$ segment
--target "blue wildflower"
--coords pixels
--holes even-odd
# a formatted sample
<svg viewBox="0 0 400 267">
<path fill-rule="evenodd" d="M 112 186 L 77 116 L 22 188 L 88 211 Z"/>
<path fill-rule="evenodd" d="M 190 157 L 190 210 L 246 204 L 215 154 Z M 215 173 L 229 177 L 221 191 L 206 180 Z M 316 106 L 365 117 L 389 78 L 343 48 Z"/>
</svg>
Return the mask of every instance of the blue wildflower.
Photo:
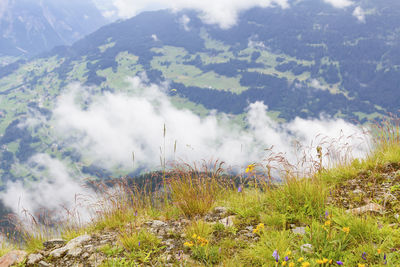
<svg viewBox="0 0 400 267">
<path fill-rule="evenodd" d="M 366 257 L 366 252 L 363 252 L 361 257 L 365 260 L 367 260 Z"/>
<path fill-rule="evenodd" d="M 339 265 L 343 265 L 345 264 L 341 261 L 336 261 L 336 264 Z"/>
<path fill-rule="evenodd" d="M 280 259 L 279 254 L 277 250 L 275 250 L 272 255 L 275 259 L 276 262 L 279 262 L 279 257 Z"/>
</svg>

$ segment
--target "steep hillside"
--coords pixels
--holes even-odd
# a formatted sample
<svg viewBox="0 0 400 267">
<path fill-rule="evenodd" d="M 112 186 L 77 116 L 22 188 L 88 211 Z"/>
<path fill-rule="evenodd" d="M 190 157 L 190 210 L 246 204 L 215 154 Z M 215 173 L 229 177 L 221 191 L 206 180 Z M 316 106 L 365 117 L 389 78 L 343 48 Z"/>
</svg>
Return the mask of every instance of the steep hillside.
<svg viewBox="0 0 400 267">
<path fill-rule="evenodd" d="M 60 46 L 27 62 L 19 61 L 0 69 L 0 123 L 1 167 L 0 174 L 4 182 L 11 180 L 37 180 L 26 164 L 32 156 L 39 152 L 47 153 L 53 157 L 66 159 L 77 172 L 107 177 L 110 173 L 94 164 L 92 159 L 82 159 L 80 151 L 59 143 L 50 123 L 57 100 L 61 94 L 67 92 L 69 83 L 76 82 L 91 86 L 90 95 L 102 95 L 106 92 L 119 92 L 134 93 L 125 78 L 147 73 L 148 83 L 168 82 L 167 96 L 179 108 L 190 107 L 202 116 L 212 109 L 234 115 L 239 122 L 251 102 L 262 101 L 269 107 L 270 115 L 280 121 L 289 121 L 297 117 L 306 118 L 317 118 L 322 114 L 328 117 L 343 118 L 350 121 L 365 122 L 369 119 L 377 118 L 390 112 L 397 113 L 397 105 L 399 98 L 400 66 L 399 41 L 400 37 L 399 2 L 394 0 L 381 2 L 371 1 L 357 1 L 355 5 L 344 9 L 335 9 L 324 1 L 293 1 L 290 8 L 257 8 L 241 13 L 238 24 L 224 31 L 215 25 L 204 24 L 193 11 L 171 12 L 167 10 L 143 13 L 131 19 L 107 25 L 70 46 Z M 84 109 L 91 105 L 91 99 L 84 99 L 81 104 Z M 32 117 L 43 119 L 37 125 L 29 124 Z M 356 8 L 363 10 L 362 15 L 355 13 Z"/>
</svg>

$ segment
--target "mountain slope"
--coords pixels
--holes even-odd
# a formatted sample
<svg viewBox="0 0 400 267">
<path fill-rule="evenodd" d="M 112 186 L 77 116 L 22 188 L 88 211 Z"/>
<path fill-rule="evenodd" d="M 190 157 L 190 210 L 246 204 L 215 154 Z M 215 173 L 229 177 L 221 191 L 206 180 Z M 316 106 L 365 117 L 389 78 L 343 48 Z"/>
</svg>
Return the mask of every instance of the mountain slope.
<svg viewBox="0 0 400 267">
<path fill-rule="evenodd" d="M 212 109 L 241 116 L 252 102 L 262 101 L 269 106 L 269 111 L 280 120 L 291 120 L 297 117 L 316 118 L 323 114 L 362 122 L 396 111 L 400 95 L 397 90 L 400 83 L 400 36 L 399 5 L 397 1 L 360 1 L 356 4 L 365 10 L 365 23 L 353 15 L 355 6 L 344 9 L 336 9 L 321 1 L 308 1 L 294 1 L 289 9 L 271 8 L 255 8 L 241 14 L 237 25 L 227 30 L 203 23 L 196 12 L 188 11 L 173 13 L 167 10 L 143 13 L 131 19 L 107 25 L 70 46 L 58 47 L 27 62 L 18 62 L 0 69 L 0 114 L 1 174 L 3 181 L 22 179 L 36 179 L 26 164 L 29 158 L 37 152 L 46 152 L 55 157 L 81 163 L 88 174 L 108 173 L 103 169 L 92 165 L 92 161 L 81 159 L 80 152 L 70 147 L 60 147 L 47 120 L 36 127 L 23 127 L 31 116 L 40 116 L 50 121 L 58 96 L 67 90 L 67 85 L 76 81 L 93 87 L 90 93 L 100 95 L 106 91 L 117 92 L 128 92 L 131 88 L 125 79 L 145 72 L 150 82 L 159 83 L 165 81 L 170 82 L 168 94 L 174 104 L 180 107 L 195 107 L 201 115 Z"/>
<path fill-rule="evenodd" d="M 0 56 L 19 56 L 24 55 L 30 56 L 53 48 L 58 45 L 68 45 L 90 33 L 102 26 L 107 22 L 96 8 L 91 1 L 55 1 L 43 0 L 39 1 L 25 0 L 2 0 L 0 3 Z"/>
</svg>

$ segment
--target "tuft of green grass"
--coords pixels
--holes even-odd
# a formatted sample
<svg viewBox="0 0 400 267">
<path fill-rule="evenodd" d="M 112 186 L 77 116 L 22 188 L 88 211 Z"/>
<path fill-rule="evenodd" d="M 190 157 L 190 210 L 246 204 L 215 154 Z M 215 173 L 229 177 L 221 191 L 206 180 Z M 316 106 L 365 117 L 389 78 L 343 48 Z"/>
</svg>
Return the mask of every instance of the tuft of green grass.
<svg viewBox="0 0 400 267">
<path fill-rule="evenodd" d="M 119 242 L 122 246 L 127 252 L 126 254 L 127 258 L 139 263 L 143 264 L 151 262 L 152 258 L 163 248 L 160 246 L 161 242 L 155 235 L 147 231 L 142 229 L 137 232 L 129 233 L 122 233 L 119 239 Z"/>
<path fill-rule="evenodd" d="M 254 266 L 275 266 L 275 260 L 273 256 L 272 256 L 275 250 L 279 253 L 280 257 L 283 258 L 287 252 L 291 251 L 297 247 L 298 243 L 296 240 L 294 235 L 289 231 L 274 231 L 270 232 L 263 232 L 260 237 L 260 241 L 249 247 L 243 250 L 237 258 L 243 265 Z"/>
<path fill-rule="evenodd" d="M 214 230 L 212 225 L 202 220 L 197 220 L 199 221 L 193 221 L 191 224 L 186 227 L 185 231 L 186 235 L 190 240 L 195 241 L 196 241 L 194 237 L 192 236 L 198 236 L 202 237 L 206 239 L 209 239 L 211 235 Z"/>
</svg>

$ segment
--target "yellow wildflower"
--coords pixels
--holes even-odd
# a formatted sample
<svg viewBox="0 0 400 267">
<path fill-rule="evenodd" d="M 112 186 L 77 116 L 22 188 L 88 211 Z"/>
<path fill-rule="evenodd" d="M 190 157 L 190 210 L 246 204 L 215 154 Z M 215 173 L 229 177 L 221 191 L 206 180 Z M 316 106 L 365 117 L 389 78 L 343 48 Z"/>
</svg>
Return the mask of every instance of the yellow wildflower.
<svg viewBox="0 0 400 267">
<path fill-rule="evenodd" d="M 366 267 L 366 265 L 364 264 L 358 263 L 358 267 Z"/>
<path fill-rule="evenodd" d="M 317 259 L 316 262 L 318 264 L 323 264 L 324 263 L 323 260 L 319 259 Z"/>
<path fill-rule="evenodd" d="M 282 263 L 282 266 L 286 266 L 287 264 L 286 260 L 285 262 L 284 260 Z"/>
<path fill-rule="evenodd" d="M 193 239 L 196 239 L 197 237 L 196 233 L 195 235 L 194 233 L 192 236 Z"/>
<path fill-rule="evenodd" d="M 193 242 L 185 242 L 184 245 L 186 247 L 192 247 L 194 245 Z"/>
<path fill-rule="evenodd" d="M 249 172 L 253 172 L 255 165 L 256 164 L 252 164 L 248 165 L 245 172 L 248 173 Z"/>
<path fill-rule="evenodd" d="M 324 225 L 326 226 L 330 226 L 331 225 L 331 221 L 329 220 L 327 220 Z"/>
<path fill-rule="evenodd" d="M 253 230 L 253 233 L 257 233 L 261 231 L 261 230 L 265 228 L 264 224 L 263 223 L 259 223 L 256 228 L 256 229 Z"/>
<path fill-rule="evenodd" d="M 377 252 L 379 254 L 381 254 L 381 249 L 378 249 Z"/>
<path fill-rule="evenodd" d="M 350 229 L 349 227 L 343 227 L 342 230 L 344 232 L 347 234 L 349 233 Z"/>
<path fill-rule="evenodd" d="M 285 256 L 289 256 L 293 253 L 291 251 L 287 251 L 285 255 Z"/>
<path fill-rule="evenodd" d="M 303 262 L 301 266 L 302 267 L 309 267 L 310 265 L 310 263 L 308 262 Z"/>
<path fill-rule="evenodd" d="M 333 260 L 331 258 L 328 263 L 331 264 L 333 263 Z"/>
<path fill-rule="evenodd" d="M 298 259 L 298 262 L 302 262 L 304 259 L 305 258 L 301 257 Z"/>
<path fill-rule="evenodd" d="M 323 262 L 324 264 L 328 262 L 329 260 L 327 258 L 323 258 Z"/>
<path fill-rule="evenodd" d="M 295 267 L 295 263 L 291 262 L 290 262 L 288 266 L 289 267 Z"/>
</svg>

